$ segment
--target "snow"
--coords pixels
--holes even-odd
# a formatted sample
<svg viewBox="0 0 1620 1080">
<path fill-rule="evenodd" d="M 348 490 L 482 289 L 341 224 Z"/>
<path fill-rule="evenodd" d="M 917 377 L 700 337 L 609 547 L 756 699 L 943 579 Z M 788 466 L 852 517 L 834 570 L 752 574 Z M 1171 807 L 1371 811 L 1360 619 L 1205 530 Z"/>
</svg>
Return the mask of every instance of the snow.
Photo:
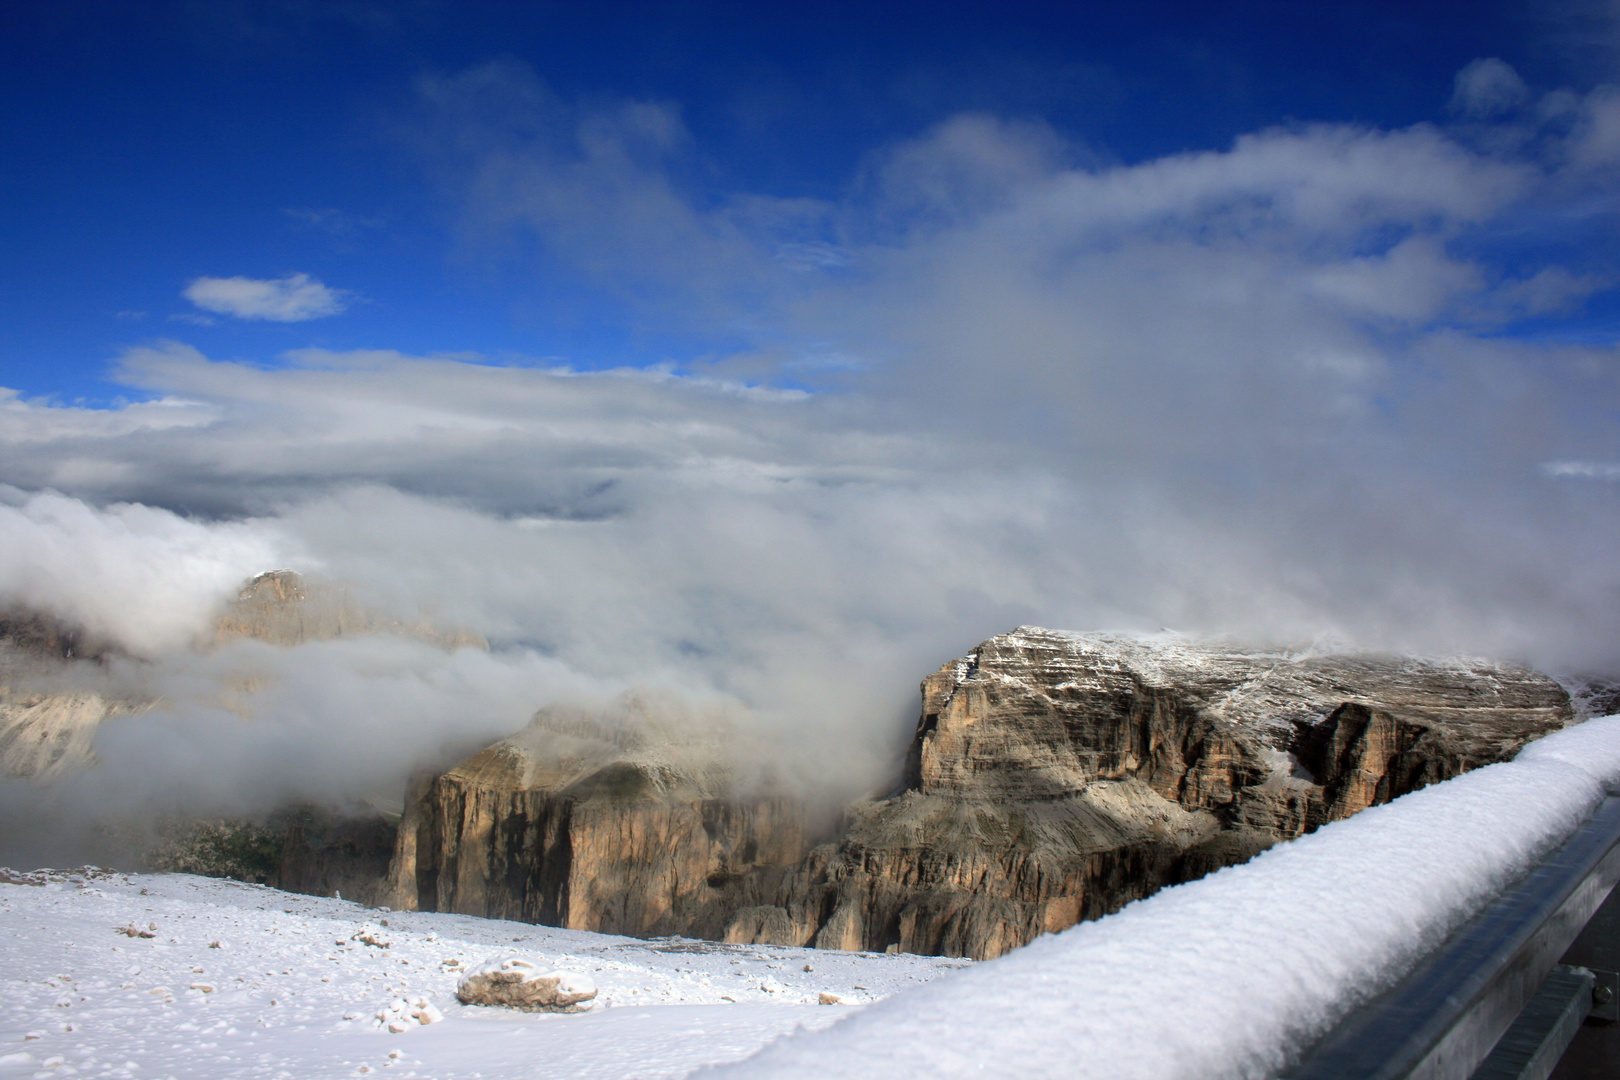
<svg viewBox="0 0 1620 1080">
<path fill-rule="evenodd" d="M 739 1059 L 797 1027 L 824 1027 L 854 1009 L 819 1005 L 822 993 L 861 1005 L 972 963 L 944 958 L 824 952 L 674 939 L 646 941 L 455 915 L 390 912 L 233 882 L 179 875 L 128 875 L 103 871 L 0 872 L 0 932 L 5 942 L 0 970 L 0 1080 L 25 1077 L 280 1078 L 303 1080 L 364 1075 L 491 1080 L 539 1075 L 645 1078 L 682 1077 L 703 1064 Z M 580 973 L 600 989 L 582 1016 L 462 1006 L 454 992 L 463 973 L 517 951 L 543 965 Z"/>
<path fill-rule="evenodd" d="M 799 1031 L 742 1062 L 698 1070 L 695 1077 L 779 1080 L 837 1077 L 924 1078 L 994 1076 L 1177 1080 L 1274 1076 L 1356 1005 L 1395 982 L 1415 961 L 1570 835 L 1620 780 L 1620 716 L 1588 721 L 1530 746 L 1512 762 L 1485 767 L 1366 811 L 1195 883 L 1166 889 L 1111 916 L 1037 941 L 1005 957 L 873 1004 L 828 1030 Z"/>
<path fill-rule="evenodd" d="M 1590 721 L 1532 745 L 1513 762 L 1487 767 L 1364 812 L 1201 881 L 1173 888 L 986 964 L 919 956 L 840 953 L 671 939 L 644 941 L 453 915 L 389 912 L 201 877 L 54 871 L 0 874 L 0 930 L 6 941 L 0 988 L 0 1077 L 318 1078 L 363 1075 L 479 1080 L 538 1075 L 650 1078 L 1015 1077 L 1208 1078 L 1272 1076 L 1359 1002 L 1378 991 L 1580 826 L 1620 777 L 1620 717 Z M 576 1016 L 463 1006 L 454 995 L 459 978 L 518 950 L 535 965 L 583 974 L 600 992 Z"/>
</svg>

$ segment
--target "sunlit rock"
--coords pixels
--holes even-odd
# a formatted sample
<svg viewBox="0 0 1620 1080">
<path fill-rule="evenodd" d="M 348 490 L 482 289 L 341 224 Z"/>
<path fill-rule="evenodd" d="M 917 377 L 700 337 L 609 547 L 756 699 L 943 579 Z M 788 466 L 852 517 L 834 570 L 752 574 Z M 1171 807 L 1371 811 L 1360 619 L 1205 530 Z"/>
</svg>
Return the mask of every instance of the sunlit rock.
<svg viewBox="0 0 1620 1080">
<path fill-rule="evenodd" d="M 515 955 L 494 956 L 463 975 L 458 982 L 456 997 L 465 1004 L 491 1006 L 538 1012 L 578 1012 L 597 996 L 597 988 L 591 977 L 577 972 L 547 969 L 532 958 Z"/>
<path fill-rule="evenodd" d="M 988 641 L 923 680 L 921 712 L 906 769 L 893 794 L 849 807 L 837 823 L 819 823 L 802 801 L 729 788 L 702 744 L 543 713 L 530 729 L 415 787 L 409 796 L 393 867 L 395 904 L 635 935 L 677 934 L 736 942 L 990 957 L 1177 883 L 1247 859 L 1265 847 L 1465 770 L 1512 757 L 1521 746 L 1576 719 L 1569 696 L 1555 681 L 1527 669 L 1489 663 L 1251 650 L 1183 641 L 1068 634 L 1026 627 Z"/>
</svg>

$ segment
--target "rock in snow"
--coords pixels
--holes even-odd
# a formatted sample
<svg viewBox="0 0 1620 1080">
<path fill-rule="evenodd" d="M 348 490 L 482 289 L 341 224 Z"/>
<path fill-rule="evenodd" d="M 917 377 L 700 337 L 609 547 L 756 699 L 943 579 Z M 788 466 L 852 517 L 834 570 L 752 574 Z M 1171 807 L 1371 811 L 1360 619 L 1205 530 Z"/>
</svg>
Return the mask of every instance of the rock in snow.
<svg viewBox="0 0 1620 1080">
<path fill-rule="evenodd" d="M 419 995 L 406 998 L 396 998 L 386 1007 L 375 1014 L 377 1026 L 395 1034 L 401 1034 L 418 1025 L 426 1025 L 442 1021 L 444 1016 L 427 997 Z"/>
<path fill-rule="evenodd" d="M 589 976 L 573 971 L 548 969 L 535 960 L 525 956 L 510 954 L 494 956 L 463 975 L 457 985 L 457 996 L 464 1004 L 494 1006 L 537 1012 L 581 1012 L 597 994 L 596 984 Z"/>
</svg>

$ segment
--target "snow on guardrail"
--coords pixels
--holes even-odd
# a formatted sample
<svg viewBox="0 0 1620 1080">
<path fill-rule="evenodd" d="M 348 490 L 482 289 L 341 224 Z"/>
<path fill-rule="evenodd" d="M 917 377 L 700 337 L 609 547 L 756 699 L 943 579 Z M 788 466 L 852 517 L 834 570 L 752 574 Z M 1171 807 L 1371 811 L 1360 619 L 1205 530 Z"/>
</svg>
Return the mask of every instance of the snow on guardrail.
<svg viewBox="0 0 1620 1080">
<path fill-rule="evenodd" d="M 1591 720 L 1527 746 L 1514 761 L 1488 766 L 1371 809 L 1196 882 L 1167 889 L 1105 918 L 1044 938 L 1002 958 L 875 1003 L 829 1029 L 786 1036 L 743 1062 L 699 1071 L 693 1078 L 775 1080 L 841 1077 L 923 1078 L 993 1076 L 1176 1080 L 1273 1077 L 1360 1003 L 1395 983 L 1416 961 L 1571 835 L 1596 810 L 1608 786 L 1620 785 L 1620 716 Z"/>
</svg>

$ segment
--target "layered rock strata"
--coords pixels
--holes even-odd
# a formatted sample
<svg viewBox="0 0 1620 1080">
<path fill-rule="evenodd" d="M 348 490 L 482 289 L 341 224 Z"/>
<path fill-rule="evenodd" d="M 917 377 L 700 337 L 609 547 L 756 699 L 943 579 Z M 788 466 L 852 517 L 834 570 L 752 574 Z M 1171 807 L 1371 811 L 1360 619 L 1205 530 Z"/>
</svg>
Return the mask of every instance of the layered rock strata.
<svg viewBox="0 0 1620 1080">
<path fill-rule="evenodd" d="M 656 745 L 542 714 L 530 729 L 417 786 L 409 797 L 392 869 L 394 906 L 460 912 L 636 935 L 679 934 L 741 942 L 990 957 L 1178 882 L 1248 858 L 1267 846 L 1462 771 L 1510 757 L 1526 742 L 1575 720 L 1569 696 L 1556 682 L 1527 669 L 1481 663 L 1245 651 L 1179 641 L 1068 634 L 1026 627 L 988 641 L 923 680 L 923 705 L 901 786 L 892 796 L 851 806 L 833 826 L 819 825 L 803 802 L 740 792 L 693 747 L 671 757 L 669 739 Z"/>
<path fill-rule="evenodd" d="M 218 643 L 242 637 L 285 646 L 379 633 L 414 638 L 445 649 L 465 647 L 488 649 L 487 643 L 481 636 L 462 628 L 440 626 L 426 617 L 406 621 L 361 606 L 344 587 L 309 582 L 294 570 L 284 569 L 261 573 L 244 584 L 217 621 L 213 635 Z"/>
<path fill-rule="evenodd" d="M 0 611 L 0 776 L 49 781 L 93 762 L 92 738 L 101 723 L 111 716 L 145 707 L 146 701 L 110 698 L 99 684 L 98 672 L 107 648 L 80 632 L 35 611 Z"/>
<path fill-rule="evenodd" d="M 396 908 L 447 911 L 644 936 L 676 934 L 717 938 L 725 934 L 734 912 L 759 899 L 761 889 L 792 873 L 818 842 L 833 835 L 796 799 L 738 793 L 734 771 L 726 761 L 723 734 L 660 721 L 632 698 L 627 713 L 612 720 L 570 709 L 544 709 L 524 732 L 491 747 L 441 775 L 419 778 L 408 796 L 392 870 Z"/>
</svg>

